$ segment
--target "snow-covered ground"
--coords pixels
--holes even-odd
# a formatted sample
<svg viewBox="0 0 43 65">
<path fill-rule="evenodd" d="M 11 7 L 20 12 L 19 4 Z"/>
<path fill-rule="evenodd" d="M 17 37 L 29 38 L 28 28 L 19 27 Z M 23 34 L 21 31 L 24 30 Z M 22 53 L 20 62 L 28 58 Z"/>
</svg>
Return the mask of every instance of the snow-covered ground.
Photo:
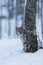
<svg viewBox="0 0 43 65">
<path fill-rule="evenodd" d="M 26 53 L 23 51 L 23 47 L 22 42 L 19 38 L 14 38 L 16 39 L 4 39 L 0 40 L 0 65 L 43 65 L 43 49 L 41 49 L 34 53 Z"/>
</svg>

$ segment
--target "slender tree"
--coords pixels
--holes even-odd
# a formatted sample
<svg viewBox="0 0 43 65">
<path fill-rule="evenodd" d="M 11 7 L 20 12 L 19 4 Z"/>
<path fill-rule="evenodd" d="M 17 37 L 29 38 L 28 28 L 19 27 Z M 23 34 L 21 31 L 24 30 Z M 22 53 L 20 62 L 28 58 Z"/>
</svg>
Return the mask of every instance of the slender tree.
<svg viewBox="0 0 43 65">
<path fill-rule="evenodd" d="M 14 18 L 13 17 L 13 7 L 14 9 L 13 5 L 13 1 L 15 0 L 8 0 L 8 11 L 9 15 L 8 22 L 8 35 L 10 36 L 11 29 L 10 28 L 11 24 L 10 26 L 10 19 Z"/>
</svg>

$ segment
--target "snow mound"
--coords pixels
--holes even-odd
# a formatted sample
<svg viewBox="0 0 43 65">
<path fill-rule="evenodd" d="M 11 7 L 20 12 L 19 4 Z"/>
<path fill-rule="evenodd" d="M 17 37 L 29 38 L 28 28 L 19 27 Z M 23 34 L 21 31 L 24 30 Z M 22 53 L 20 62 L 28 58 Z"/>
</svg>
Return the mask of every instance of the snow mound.
<svg viewBox="0 0 43 65">
<path fill-rule="evenodd" d="M 9 39 L 2 40 L 4 39 L 0 40 L 0 65 L 43 65 L 43 49 L 41 49 L 34 53 L 27 53 L 23 52 L 23 48 L 22 41 L 18 38 L 14 39 L 11 39 L 7 40 Z"/>
</svg>

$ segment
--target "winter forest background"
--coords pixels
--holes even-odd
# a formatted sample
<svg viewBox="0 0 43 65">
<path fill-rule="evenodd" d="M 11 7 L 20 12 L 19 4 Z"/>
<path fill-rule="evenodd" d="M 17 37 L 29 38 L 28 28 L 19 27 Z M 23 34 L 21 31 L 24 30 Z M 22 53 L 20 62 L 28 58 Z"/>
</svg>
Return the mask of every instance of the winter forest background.
<svg viewBox="0 0 43 65">
<path fill-rule="evenodd" d="M 0 0 L 0 65 L 43 65 L 43 0 Z"/>
<path fill-rule="evenodd" d="M 16 1 L 16 0 L 0 0 L 0 38 L 14 38 L 16 36 L 16 29 L 15 28 L 16 28 L 16 26 L 18 26 L 21 27 L 22 24 L 22 21 L 23 19 L 22 18 L 24 18 L 25 15 L 24 15 L 24 12 L 25 12 L 25 5 L 26 5 L 26 3 L 25 0 L 23 0 L 20 2 L 20 0 L 18 1 L 18 0 Z M 23 7 L 21 8 L 21 12 L 20 12 L 20 7 Z M 21 13 L 22 12 L 22 13 Z"/>
<path fill-rule="evenodd" d="M 9 1 L 9 0 L 0 0 L 0 38 L 12 38 L 16 36 L 16 27 L 21 27 L 23 25 L 24 26 L 25 23 L 24 22 L 25 21 L 26 4 L 27 4 L 27 1 L 29 1 L 29 0 L 23 0 L 22 1 L 20 0 L 18 1 L 18 0 L 11 0 Z M 42 12 L 43 12 L 43 7 L 42 6 L 43 6 L 43 1 L 41 2 L 41 0 L 39 0 L 37 1 L 37 5 L 36 5 L 37 11 L 39 14 L 37 14 L 38 16 L 37 18 L 40 19 L 40 20 L 42 23 L 41 23 L 42 25 L 41 26 L 43 27 L 43 23 L 42 20 L 43 20 L 43 13 Z M 28 16 L 32 17 L 30 15 L 31 15 L 31 13 L 27 11 L 28 14 L 29 14 Z M 36 27 L 37 29 L 40 30 L 38 29 L 39 27 L 38 27 L 38 23 L 36 23 Z M 30 8 L 31 3 L 29 5 L 27 5 L 27 8 Z M 35 25 L 32 23 L 32 24 Z M 36 20 L 35 21 L 36 22 Z M 36 0 L 35 0 L 36 1 Z M 31 1 L 30 2 L 31 2 Z M 42 4 L 41 3 L 42 3 Z M 29 7 L 28 6 L 29 6 Z M 34 9 L 33 9 L 34 10 Z M 39 17 L 39 18 L 38 17 Z M 26 23 L 27 24 L 27 23 Z M 40 23 L 39 24 L 40 24 Z M 28 26 L 29 26 L 29 25 Z"/>
</svg>

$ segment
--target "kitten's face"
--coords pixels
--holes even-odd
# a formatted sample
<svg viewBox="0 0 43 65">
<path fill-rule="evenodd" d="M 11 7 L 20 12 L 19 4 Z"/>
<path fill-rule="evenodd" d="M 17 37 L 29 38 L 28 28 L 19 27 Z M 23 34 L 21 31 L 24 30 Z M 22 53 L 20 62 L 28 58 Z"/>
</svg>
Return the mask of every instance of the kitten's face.
<svg viewBox="0 0 43 65">
<path fill-rule="evenodd" d="M 16 31 L 21 34 L 23 34 L 23 28 L 22 27 L 18 27 L 17 29 L 16 27 Z"/>
</svg>

